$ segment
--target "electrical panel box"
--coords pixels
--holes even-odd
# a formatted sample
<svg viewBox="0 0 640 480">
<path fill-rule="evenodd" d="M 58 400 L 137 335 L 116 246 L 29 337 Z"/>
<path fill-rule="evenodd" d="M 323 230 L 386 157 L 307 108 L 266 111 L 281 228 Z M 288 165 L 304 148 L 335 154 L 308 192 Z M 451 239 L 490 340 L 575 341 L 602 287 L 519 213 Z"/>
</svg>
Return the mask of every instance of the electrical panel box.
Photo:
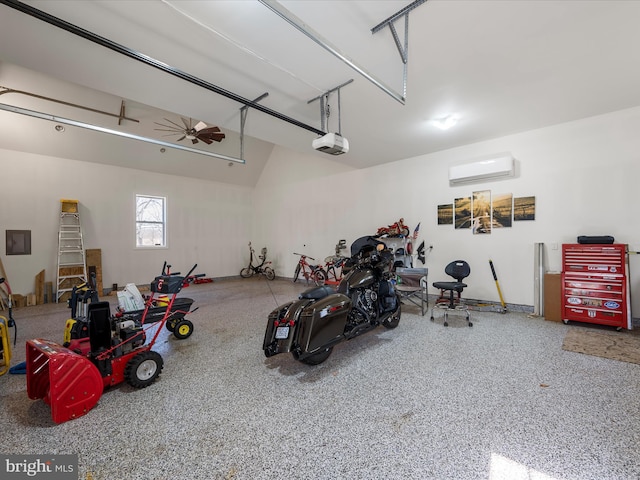
<svg viewBox="0 0 640 480">
<path fill-rule="evenodd" d="M 562 244 L 562 291 L 562 318 L 564 322 L 574 321 L 598 324 L 627 329 L 632 329 L 630 303 L 627 246 L 623 244 Z"/>
</svg>

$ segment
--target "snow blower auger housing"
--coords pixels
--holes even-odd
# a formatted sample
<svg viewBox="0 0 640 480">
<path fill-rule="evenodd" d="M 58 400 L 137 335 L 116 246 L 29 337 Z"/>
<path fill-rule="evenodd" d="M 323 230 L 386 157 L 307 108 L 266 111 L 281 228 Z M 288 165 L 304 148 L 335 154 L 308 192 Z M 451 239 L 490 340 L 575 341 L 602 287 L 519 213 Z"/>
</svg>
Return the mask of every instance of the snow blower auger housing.
<svg viewBox="0 0 640 480">
<path fill-rule="evenodd" d="M 54 423 L 61 423 L 84 415 L 97 404 L 105 388 L 119 384 L 125 381 L 135 388 L 145 388 L 155 381 L 163 367 L 163 358 L 152 348 L 171 315 L 173 305 L 186 277 L 194 271 L 195 265 L 185 277 L 163 273 L 151 283 L 151 294 L 140 319 L 126 319 L 111 315 L 109 302 L 92 302 L 87 308 L 88 338 L 72 341 L 68 348 L 44 339 L 34 339 L 26 341 L 27 392 L 30 399 L 41 399 L 50 406 Z M 157 294 L 169 294 L 169 301 L 162 319 L 147 325 L 145 320 Z M 183 318 L 180 322 L 188 322 L 189 334 L 192 330 L 192 323 Z M 151 328 L 155 328 L 154 332 L 147 333 Z"/>
</svg>

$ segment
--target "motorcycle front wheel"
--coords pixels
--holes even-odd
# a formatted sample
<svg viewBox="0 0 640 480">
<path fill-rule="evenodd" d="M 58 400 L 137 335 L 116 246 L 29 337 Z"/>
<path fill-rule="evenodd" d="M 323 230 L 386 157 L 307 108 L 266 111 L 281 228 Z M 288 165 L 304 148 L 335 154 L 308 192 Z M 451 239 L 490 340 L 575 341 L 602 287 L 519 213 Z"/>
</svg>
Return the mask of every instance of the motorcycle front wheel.
<svg viewBox="0 0 640 480">
<path fill-rule="evenodd" d="M 240 272 L 240 276 L 243 278 L 248 278 L 252 276 L 252 270 L 248 267 L 243 267 Z"/>
<path fill-rule="evenodd" d="M 317 365 L 323 363 L 330 355 L 332 353 L 333 347 L 330 347 L 325 350 L 315 354 L 307 357 L 301 360 L 296 352 L 291 352 L 294 358 L 302 363 L 309 365 Z"/>
<path fill-rule="evenodd" d="M 400 299 L 398 299 L 398 307 L 396 311 L 392 315 L 382 322 L 383 327 L 387 328 L 388 329 L 393 329 L 397 327 L 399 323 L 401 315 L 401 310 Z"/>
</svg>

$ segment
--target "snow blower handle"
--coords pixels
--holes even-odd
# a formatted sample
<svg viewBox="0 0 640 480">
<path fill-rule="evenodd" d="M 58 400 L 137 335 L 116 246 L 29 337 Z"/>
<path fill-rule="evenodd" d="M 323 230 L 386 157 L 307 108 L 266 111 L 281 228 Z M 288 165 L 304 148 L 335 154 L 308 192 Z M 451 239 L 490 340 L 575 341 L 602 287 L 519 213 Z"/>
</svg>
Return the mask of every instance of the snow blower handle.
<svg viewBox="0 0 640 480">
<path fill-rule="evenodd" d="M 17 325 L 13 317 L 12 306 L 13 308 L 12 299 L 12 293 L 11 288 L 8 281 L 4 277 L 0 277 L 0 284 L 4 284 L 5 286 L 8 298 L 8 319 L 6 326 L 9 328 L 14 327 L 14 340 L 13 344 L 16 345 L 17 337 Z"/>
<path fill-rule="evenodd" d="M 185 277 L 185 279 L 190 277 L 190 276 L 192 273 L 197 267 L 197 263 L 196 263 L 187 274 Z"/>
</svg>

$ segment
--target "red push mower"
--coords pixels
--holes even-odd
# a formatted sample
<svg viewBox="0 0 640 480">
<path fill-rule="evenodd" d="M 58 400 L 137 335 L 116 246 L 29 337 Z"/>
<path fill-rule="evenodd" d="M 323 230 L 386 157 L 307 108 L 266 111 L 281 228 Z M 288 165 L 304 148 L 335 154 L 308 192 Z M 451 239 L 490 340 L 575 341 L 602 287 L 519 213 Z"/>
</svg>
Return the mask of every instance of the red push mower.
<svg viewBox="0 0 640 480">
<path fill-rule="evenodd" d="M 145 388 L 155 381 L 163 367 L 163 360 L 160 354 L 152 350 L 163 326 L 174 332 L 178 328 L 183 335 L 192 331 L 193 327 L 190 321 L 183 318 L 171 326 L 173 306 L 186 278 L 194 271 L 196 264 L 185 277 L 164 272 L 151 283 L 151 296 L 147 299 L 144 310 L 139 320 L 134 317 L 111 316 L 109 303 L 97 301 L 87 305 L 88 338 L 75 340 L 67 348 L 48 340 L 34 339 L 26 341 L 27 392 L 30 399 L 41 399 L 51 407 L 52 418 L 55 423 L 61 423 L 84 415 L 96 405 L 104 389 L 125 382 L 136 388 Z M 145 321 L 153 310 L 157 294 L 169 295 L 169 301 L 160 320 L 151 324 Z M 146 332 L 155 325 L 156 330 L 148 343 Z"/>
</svg>

